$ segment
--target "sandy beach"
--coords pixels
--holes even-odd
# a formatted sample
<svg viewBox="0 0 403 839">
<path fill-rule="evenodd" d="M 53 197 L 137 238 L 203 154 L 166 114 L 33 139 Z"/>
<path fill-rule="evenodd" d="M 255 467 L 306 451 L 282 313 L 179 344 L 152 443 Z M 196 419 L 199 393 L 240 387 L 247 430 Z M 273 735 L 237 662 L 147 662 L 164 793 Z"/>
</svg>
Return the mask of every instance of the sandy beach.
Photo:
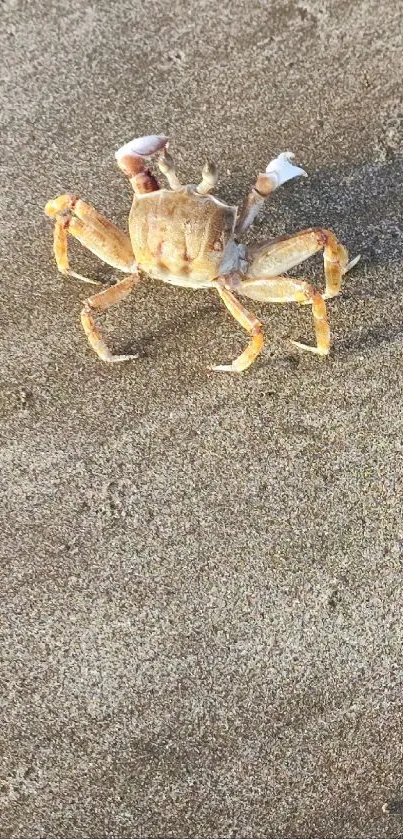
<svg viewBox="0 0 403 839">
<path fill-rule="evenodd" d="M 403 132 L 403 12 L 399 0 L 231 2 L 93 0 L 88 4 L 6 0 L 1 5 L 3 147 L 0 327 L 1 642 L 0 839 L 397 839 L 403 835 L 402 706 L 402 570 Z M 195 292 L 144 279 L 130 298 L 98 320 L 114 351 L 139 353 L 138 360 L 118 366 L 102 364 L 91 350 L 80 326 L 80 307 L 93 288 L 57 273 L 52 251 L 52 225 L 42 212 L 47 200 L 67 191 L 83 197 L 126 231 L 132 188 L 115 165 L 114 152 L 135 135 L 168 133 L 180 179 L 197 183 L 206 157 L 218 164 L 218 196 L 239 205 L 258 173 L 280 152 L 291 149 L 310 177 L 291 181 L 272 196 L 245 241 L 257 241 L 314 226 L 331 228 L 360 263 L 345 278 L 341 295 L 328 303 L 333 348 L 327 360 L 298 352 L 288 339 L 313 341 L 310 307 L 249 304 L 264 325 L 266 343 L 261 358 L 242 376 L 210 373 L 209 365 L 231 362 L 247 341 L 213 290 Z M 73 269 L 109 285 L 120 276 L 75 243 L 69 245 Z M 322 256 L 317 255 L 293 273 L 324 288 Z"/>
</svg>

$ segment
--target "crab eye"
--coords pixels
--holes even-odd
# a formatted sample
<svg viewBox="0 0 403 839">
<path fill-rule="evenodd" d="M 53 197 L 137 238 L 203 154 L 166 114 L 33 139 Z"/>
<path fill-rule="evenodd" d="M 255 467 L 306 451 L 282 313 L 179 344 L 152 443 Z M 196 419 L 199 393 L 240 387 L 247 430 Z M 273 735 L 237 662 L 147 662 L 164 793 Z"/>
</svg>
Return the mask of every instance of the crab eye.
<svg viewBox="0 0 403 839">
<path fill-rule="evenodd" d="M 150 135 L 138 138 L 135 138 L 120 148 L 115 154 L 116 159 L 119 160 L 123 157 L 134 156 L 148 157 L 163 150 L 166 146 L 168 142 L 168 137 L 164 135 Z"/>
<path fill-rule="evenodd" d="M 307 176 L 307 173 L 301 168 L 294 165 L 291 161 L 294 157 L 293 152 L 283 152 L 276 158 L 270 162 L 265 170 L 267 174 L 276 179 L 276 185 L 279 186 L 289 180 L 299 176 Z"/>
</svg>

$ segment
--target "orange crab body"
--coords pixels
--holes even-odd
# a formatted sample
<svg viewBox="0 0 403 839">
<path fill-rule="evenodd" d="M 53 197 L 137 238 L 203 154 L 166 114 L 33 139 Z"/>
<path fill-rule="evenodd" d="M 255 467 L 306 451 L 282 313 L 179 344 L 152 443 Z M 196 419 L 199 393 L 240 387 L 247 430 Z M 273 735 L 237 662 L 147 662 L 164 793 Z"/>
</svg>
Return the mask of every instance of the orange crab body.
<svg viewBox="0 0 403 839">
<path fill-rule="evenodd" d="M 113 286 L 89 297 L 85 302 L 81 315 L 82 325 L 92 348 L 104 362 L 118 362 L 138 357 L 134 355 L 114 355 L 108 348 L 95 321 L 95 316 L 126 297 L 144 274 L 171 284 L 195 288 L 211 287 L 215 289 L 230 312 L 251 337 L 248 346 L 231 364 L 214 366 L 214 370 L 236 372 L 245 371 L 261 352 L 263 345 L 263 325 L 236 297 L 240 295 L 264 302 L 294 302 L 311 304 L 316 340 L 315 346 L 293 341 L 296 347 L 324 356 L 330 351 L 330 336 L 325 300 L 339 294 L 343 275 L 359 260 L 348 263 L 347 251 L 330 230 L 314 228 L 249 247 L 240 243 L 238 238 L 252 223 L 268 195 L 286 181 L 306 173 L 291 162 L 293 154 L 284 152 L 270 162 L 259 176 L 239 211 L 210 194 L 217 181 L 216 166 L 205 164 L 200 184 L 183 186 L 177 177 L 172 159 L 167 151 L 168 139 L 165 135 L 151 135 L 131 141 L 116 152 L 117 163 L 130 180 L 134 193 L 129 219 L 129 235 L 125 234 L 88 204 L 74 195 L 64 194 L 46 204 L 45 213 L 55 219 L 54 252 L 60 272 L 91 282 L 70 269 L 67 250 L 68 233 L 108 264 L 129 275 Z M 284 273 L 320 250 L 324 252 L 325 294 L 321 293 L 304 278 L 283 276 Z M 145 163 L 151 156 L 157 156 L 159 169 L 167 179 L 170 189 L 161 188 Z"/>
<path fill-rule="evenodd" d="M 198 288 L 208 286 L 220 274 L 220 267 L 225 249 L 232 238 L 236 219 L 237 208 L 226 205 L 211 195 L 201 195 L 188 186 L 174 192 L 167 189 L 135 195 L 129 217 L 129 232 L 136 264 L 140 270 L 152 277 L 172 284 Z"/>
</svg>

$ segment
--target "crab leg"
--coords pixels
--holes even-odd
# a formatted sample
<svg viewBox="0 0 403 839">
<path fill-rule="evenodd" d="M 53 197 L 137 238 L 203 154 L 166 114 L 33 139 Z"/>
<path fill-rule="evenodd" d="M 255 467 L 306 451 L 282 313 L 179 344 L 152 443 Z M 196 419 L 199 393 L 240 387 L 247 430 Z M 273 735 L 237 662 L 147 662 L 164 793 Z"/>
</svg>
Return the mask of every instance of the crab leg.
<svg viewBox="0 0 403 839">
<path fill-rule="evenodd" d="M 322 249 L 324 253 L 324 269 L 326 284 L 324 299 L 329 299 L 337 295 L 340 291 L 342 277 L 359 260 L 358 256 L 348 264 L 348 252 L 330 230 L 310 228 L 294 235 L 279 238 L 248 249 L 248 258 L 250 262 L 247 277 L 262 277 L 267 278 L 275 276 L 299 264 Z"/>
<path fill-rule="evenodd" d="M 268 278 L 262 277 L 238 282 L 237 287 L 238 292 L 252 299 L 262 302 L 272 302 L 279 303 L 294 302 L 311 304 L 316 338 L 316 346 L 311 346 L 299 342 L 291 341 L 297 347 L 325 357 L 329 352 L 330 346 L 330 332 L 327 317 L 326 304 L 321 294 L 308 282 L 302 278 L 291 278 L 279 276 Z"/>
<path fill-rule="evenodd" d="M 252 335 L 251 341 L 246 349 L 229 365 L 218 365 L 212 368 L 216 371 L 241 372 L 247 369 L 261 352 L 264 342 L 262 331 L 262 325 L 253 314 L 246 309 L 229 290 L 217 284 L 217 290 L 224 303 L 232 315 L 245 330 Z"/>
<path fill-rule="evenodd" d="M 163 152 L 168 143 L 168 138 L 164 135 L 150 135 L 134 139 L 120 148 L 115 154 L 118 165 L 128 177 L 135 193 L 139 194 L 151 192 L 159 190 L 159 185 L 157 181 L 146 166 L 146 160 L 155 155 Z"/>
<path fill-rule="evenodd" d="M 294 156 L 291 152 L 283 152 L 275 159 L 270 162 L 266 168 L 265 173 L 260 173 L 257 178 L 255 183 L 243 204 L 235 230 L 238 235 L 250 227 L 256 217 L 262 208 L 267 196 L 280 186 L 289 180 L 299 176 L 307 176 L 307 173 L 302 169 L 294 165 L 291 161 Z"/>
<path fill-rule="evenodd" d="M 87 203 L 73 195 L 66 194 L 48 202 L 45 207 L 45 214 L 51 218 L 55 218 L 54 237 L 54 253 L 58 269 L 63 274 L 72 276 L 89 283 L 98 283 L 71 270 L 69 265 L 67 241 L 69 233 L 103 261 L 113 267 L 126 272 L 133 271 L 134 263 L 134 255 L 129 237 Z"/>
<path fill-rule="evenodd" d="M 90 297 L 85 302 L 81 314 L 81 320 L 84 331 L 92 348 L 101 360 L 106 362 L 113 363 L 134 359 L 138 357 L 138 354 L 114 355 L 110 352 L 104 341 L 100 332 L 95 323 L 94 316 L 96 312 L 102 312 L 124 299 L 129 295 L 135 284 L 139 283 L 139 278 L 138 274 L 132 274 L 114 285 Z"/>
</svg>

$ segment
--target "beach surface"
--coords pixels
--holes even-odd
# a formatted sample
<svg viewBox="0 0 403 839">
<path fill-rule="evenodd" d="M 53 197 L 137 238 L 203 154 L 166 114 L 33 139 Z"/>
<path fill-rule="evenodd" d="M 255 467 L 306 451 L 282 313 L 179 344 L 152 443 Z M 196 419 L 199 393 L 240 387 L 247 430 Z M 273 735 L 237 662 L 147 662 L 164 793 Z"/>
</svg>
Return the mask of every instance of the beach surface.
<svg viewBox="0 0 403 839">
<path fill-rule="evenodd" d="M 0 835 L 2 839 L 396 839 L 403 836 L 402 703 L 402 588 L 403 120 L 403 12 L 399 0 L 228 2 L 70 0 L 67 4 L 2 0 L 2 111 L 3 122 L 0 347 L 1 634 Z M 272 196 L 246 241 L 257 241 L 314 226 L 331 228 L 360 263 L 345 278 L 341 295 L 328 303 L 333 348 L 327 361 L 296 350 L 288 339 L 313 341 L 310 307 L 250 304 L 264 325 L 266 343 L 261 358 L 242 376 L 212 373 L 208 366 L 230 362 L 247 343 L 214 291 L 193 292 L 144 279 L 130 298 L 98 320 L 112 349 L 140 353 L 136 362 L 107 366 L 92 353 L 80 325 L 81 302 L 96 288 L 58 274 L 52 253 L 52 225 L 42 212 L 47 200 L 65 192 L 76 193 L 126 230 L 132 190 L 115 163 L 114 152 L 134 136 L 167 132 L 182 182 L 197 182 L 206 157 L 218 164 L 218 196 L 237 205 L 272 157 L 290 148 L 310 177 L 292 181 Z M 73 242 L 69 249 L 74 269 L 107 285 L 120 276 Z M 323 288 L 323 262 L 320 254 L 293 272 Z"/>
</svg>

